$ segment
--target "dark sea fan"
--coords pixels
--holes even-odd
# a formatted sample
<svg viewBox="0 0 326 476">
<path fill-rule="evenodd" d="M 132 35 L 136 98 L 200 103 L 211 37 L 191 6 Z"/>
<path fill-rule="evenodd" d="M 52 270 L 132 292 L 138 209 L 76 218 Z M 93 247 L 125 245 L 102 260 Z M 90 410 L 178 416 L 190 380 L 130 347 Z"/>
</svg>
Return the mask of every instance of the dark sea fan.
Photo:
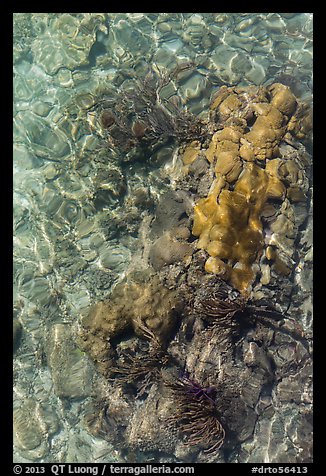
<svg viewBox="0 0 326 476">
<path fill-rule="evenodd" d="M 139 319 L 138 326 L 144 337 L 149 341 L 147 351 L 139 351 L 137 354 L 125 351 L 121 356 L 120 363 L 111 369 L 114 376 L 114 381 L 118 382 L 118 384 L 127 384 L 134 385 L 137 389 L 137 396 L 141 397 L 149 388 L 154 382 L 159 380 L 161 373 L 161 368 L 168 363 L 169 357 L 165 350 L 153 332 L 143 323 Z"/>
<path fill-rule="evenodd" d="M 135 385 L 137 389 L 137 394 L 139 397 L 143 395 L 155 381 L 159 379 L 161 366 L 164 365 L 164 359 L 165 355 L 160 355 L 156 353 L 139 353 L 136 355 L 129 353 L 125 353 L 123 357 L 124 361 L 111 370 L 115 375 L 114 380 L 121 384 L 128 384 Z"/>
<path fill-rule="evenodd" d="M 180 106 L 176 95 L 165 99 L 161 93 L 163 88 L 170 84 L 172 80 L 177 78 L 178 74 L 194 65 L 188 64 L 179 66 L 169 73 L 163 73 L 159 70 L 151 69 L 144 78 L 133 77 L 129 83 L 129 87 L 122 88 L 117 99 L 104 98 L 99 99 L 96 105 L 100 112 L 100 123 L 107 132 L 108 142 L 126 152 L 136 146 L 145 147 L 152 147 L 169 140 L 175 140 L 179 143 L 202 138 L 206 136 L 206 129 L 204 123 L 193 114 Z"/>
<path fill-rule="evenodd" d="M 223 283 L 220 287 L 205 294 L 199 297 L 195 304 L 196 311 L 200 313 L 210 331 L 219 334 L 221 342 L 228 340 L 232 336 L 236 341 L 244 330 L 254 326 L 258 323 L 264 326 L 270 327 L 277 331 L 282 332 L 289 335 L 293 338 L 302 342 L 305 347 L 307 346 L 303 330 L 299 323 L 293 319 L 272 307 L 253 302 L 240 295 L 234 295 L 234 290 Z"/>
<path fill-rule="evenodd" d="M 174 414 L 170 417 L 169 422 L 176 425 L 181 433 L 185 436 L 185 444 L 188 446 L 198 446 L 202 448 L 205 453 L 213 453 L 221 447 L 225 438 L 225 431 L 219 420 L 215 404 L 215 400 L 216 392 L 214 387 L 204 387 L 190 378 L 186 375 L 173 381 L 167 381 L 167 386 L 171 389 L 175 403 L 175 407 Z"/>
</svg>

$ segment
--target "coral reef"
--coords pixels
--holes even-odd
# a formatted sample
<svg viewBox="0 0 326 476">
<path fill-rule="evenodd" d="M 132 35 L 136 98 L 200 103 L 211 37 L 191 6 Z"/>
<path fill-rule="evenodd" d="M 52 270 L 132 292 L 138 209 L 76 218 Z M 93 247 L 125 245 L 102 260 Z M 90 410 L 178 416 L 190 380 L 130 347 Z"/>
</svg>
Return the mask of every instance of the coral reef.
<svg viewBox="0 0 326 476">
<path fill-rule="evenodd" d="M 174 157 L 165 172 L 173 175 L 175 190 L 168 190 L 158 196 L 155 211 L 145 219 L 139 233 L 142 249 L 133 259 L 124 279 L 114 287 L 108 298 L 94 304 L 82 321 L 79 346 L 89 354 L 112 387 L 112 394 L 97 403 L 99 410 L 87 416 L 90 431 L 114 442 L 122 439 L 126 451 L 167 452 L 188 461 L 224 461 L 223 452 L 217 451 L 223 446 L 228 454 L 238 443 L 245 444 L 256 430 L 257 412 L 281 418 L 270 402 L 270 388 L 276 388 L 281 400 L 288 398 L 279 382 L 291 372 L 293 361 L 275 373 L 276 349 L 269 351 L 273 339 L 288 339 L 286 347 L 299 346 L 303 361 L 310 358 L 310 346 L 302 326 L 286 313 L 286 292 L 276 308 L 269 301 L 259 300 L 264 294 L 252 291 L 256 276 L 260 285 L 269 285 L 272 271 L 289 280 L 294 255 L 294 241 L 301 221 L 296 218 L 309 188 L 306 169 L 311 161 L 297 140 L 305 140 L 309 125 L 307 112 L 287 87 L 280 83 L 265 87 L 222 87 L 212 102 L 209 119 L 193 129 L 185 128 L 184 135 L 173 135 L 181 143 L 178 160 Z M 133 95 L 126 91 L 122 101 L 110 109 L 101 109 L 101 127 L 108 131 L 109 140 L 128 155 L 133 147 L 149 147 L 153 152 L 159 140 L 159 130 L 163 137 L 170 137 L 170 112 L 164 111 L 168 105 L 156 97 L 151 74 L 143 84 L 139 83 Z M 135 406 L 115 417 L 115 409 L 122 394 Z M 148 199 L 147 191 L 142 189 L 139 200 Z M 176 369 L 188 369 L 181 376 L 175 377 Z M 154 112 L 158 114 L 160 125 L 151 119 Z M 130 202 L 138 203 L 136 193 Z M 126 117 L 127 104 L 132 116 Z M 182 144 L 187 134 L 190 142 Z M 142 113 L 147 103 L 146 117 Z M 243 378 L 239 383 L 239 370 Z M 162 86 L 159 82 L 156 94 Z"/>
<path fill-rule="evenodd" d="M 147 451 L 169 451 L 175 445 L 175 454 L 186 460 L 207 461 L 224 460 L 219 450 L 223 444 L 227 452 L 238 443 L 245 443 L 256 430 L 256 410 L 279 416 L 265 401 L 264 392 L 274 387 L 282 394 L 284 387 L 276 385 L 293 369 L 293 362 L 280 370 L 282 378 L 274 371 L 277 350 L 268 351 L 273 338 L 288 339 L 288 345 L 299 345 L 304 360 L 309 358 L 310 346 L 301 325 L 288 315 L 285 301 L 279 300 L 278 309 L 251 292 L 256 276 L 260 278 L 259 285 L 269 285 L 272 271 L 288 279 L 294 255 L 294 242 L 300 222 L 297 211 L 306 198 L 309 186 L 306 169 L 310 162 L 297 139 L 303 140 L 310 126 L 304 109 L 286 85 L 274 84 L 268 87 L 221 88 L 213 101 L 209 118 L 197 139 L 180 147 L 181 166 L 177 174 L 172 166 L 166 169 L 174 174 L 176 190 L 170 190 L 159 196 L 153 219 L 142 231 L 142 239 L 146 242 L 139 263 L 150 264 L 158 275 L 130 274 L 115 287 L 108 300 L 95 304 L 83 322 L 83 345 L 115 388 L 120 387 L 131 397 L 141 399 L 142 404 L 128 421 L 120 419 L 118 424 L 111 422 L 112 429 L 124 440 L 129 449 Z M 101 117 L 110 130 L 113 124 L 111 115 L 106 111 Z M 187 373 L 175 378 L 175 368 L 187 368 Z M 195 202 L 181 188 L 192 191 Z M 193 243 L 190 231 L 193 214 L 192 235 L 199 238 Z M 244 381 L 238 382 L 239 368 Z M 239 413 L 244 416 L 241 422 L 236 418 Z M 162 421 L 169 423 L 163 432 Z M 106 400 L 110 404 L 116 401 L 113 397 Z M 146 411 L 151 413 L 151 418 L 145 418 Z M 177 333 L 172 341 L 172 329 Z"/>
<path fill-rule="evenodd" d="M 268 309 L 261 303 L 245 303 L 241 295 L 216 276 L 207 283 L 199 283 L 203 278 L 203 274 L 199 279 L 189 309 L 189 314 L 185 316 L 179 334 L 178 346 L 186 346 L 182 353 L 176 353 L 172 343 L 169 350 L 174 355 L 178 355 L 180 360 L 195 382 L 205 382 L 204 392 L 212 387 L 216 390 L 215 401 L 217 410 L 227 434 L 223 447 L 228 450 L 230 441 L 239 441 L 243 442 L 250 441 L 252 433 L 259 430 L 256 424 L 258 413 L 260 422 L 271 418 L 277 424 L 286 408 L 271 402 L 271 388 L 278 389 L 285 375 L 291 375 L 293 371 L 300 379 L 298 371 L 303 372 L 310 359 L 311 344 L 306 337 L 302 338 L 302 329 L 288 316 L 272 309 Z M 278 354 L 283 350 L 289 359 L 287 367 L 284 359 L 281 369 Z M 301 356 L 294 359 L 290 349 L 295 345 Z M 305 405 L 301 399 L 300 405 L 302 410 Z M 280 370 L 280 375 L 276 369 L 276 365 Z M 240 413 L 242 422 L 238 421 Z"/>
<path fill-rule="evenodd" d="M 205 264 L 206 271 L 220 275 L 243 293 L 247 293 L 257 274 L 257 270 L 254 265 L 261 256 L 265 245 L 262 217 L 270 202 L 278 201 L 284 204 L 286 199 L 295 202 L 305 198 L 305 183 L 301 190 L 299 176 L 303 175 L 301 166 L 296 161 L 279 158 L 281 142 L 299 129 L 288 125 L 297 123 L 296 112 L 299 103 L 287 86 L 277 83 L 265 88 L 233 88 L 221 87 L 211 106 L 211 116 L 221 130 L 215 132 L 205 153 L 206 158 L 213 168 L 214 177 L 207 197 L 198 199 L 194 209 L 193 235 L 199 237 L 197 247 L 206 251 L 209 256 Z M 290 273 L 291 267 L 274 251 L 267 251 L 268 259 L 275 260 L 276 269 L 285 274 Z M 199 152 L 191 146 L 185 152 L 184 164 L 191 163 L 193 158 Z M 281 228 L 284 234 L 291 237 L 291 233 L 286 233 L 282 222 Z M 278 229 L 275 221 L 271 227 L 274 232 Z M 310 122 L 300 113 L 301 121 Z"/>
</svg>

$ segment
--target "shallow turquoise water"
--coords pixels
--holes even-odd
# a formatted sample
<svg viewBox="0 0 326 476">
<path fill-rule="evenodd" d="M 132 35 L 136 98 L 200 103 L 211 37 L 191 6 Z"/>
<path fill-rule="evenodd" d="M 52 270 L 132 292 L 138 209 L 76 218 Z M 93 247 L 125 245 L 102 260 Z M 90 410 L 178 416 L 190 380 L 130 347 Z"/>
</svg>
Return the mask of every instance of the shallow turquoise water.
<svg viewBox="0 0 326 476">
<path fill-rule="evenodd" d="M 117 162 L 114 151 L 109 152 L 110 175 L 105 160 L 101 160 L 101 137 L 93 133 L 97 123 L 88 108 L 103 90 L 115 91 L 134 74 L 142 78 L 149 65 L 155 64 L 160 71 L 172 71 L 177 65 L 192 61 L 195 66 L 176 87 L 184 107 L 195 114 L 200 114 L 208 107 L 212 93 L 221 85 L 266 85 L 278 81 L 288 84 L 297 97 L 311 102 L 312 88 L 312 13 L 282 14 L 273 13 L 215 14 L 168 13 L 156 14 L 126 13 L 86 14 L 40 14 L 16 13 L 14 19 L 14 316 L 22 328 L 21 344 L 14 357 L 14 406 L 17 411 L 17 435 L 14 452 L 15 461 L 83 462 L 88 461 L 121 461 L 121 456 L 103 440 L 94 440 L 84 428 L 81 416 L 89 401 L 93 382 L 92 366 L 86 356 L 69 347 L 80 318 L 94 300 L 102 299 L 126 271 L 138 249 L 139 216 L 121 218 L 121 214 L 137 190 L 145 186 L 157 197 L 167 186 L 156 166 L 143 167 Z M 171 150 L 165 148 L 157 160 L 159 164 L 171 158 Z M 63 349 L 66 360 L 57 361 L 53 355 Z M 25 422 L 28 414 L 33 414 L 32 425 Z"/>
</svg>

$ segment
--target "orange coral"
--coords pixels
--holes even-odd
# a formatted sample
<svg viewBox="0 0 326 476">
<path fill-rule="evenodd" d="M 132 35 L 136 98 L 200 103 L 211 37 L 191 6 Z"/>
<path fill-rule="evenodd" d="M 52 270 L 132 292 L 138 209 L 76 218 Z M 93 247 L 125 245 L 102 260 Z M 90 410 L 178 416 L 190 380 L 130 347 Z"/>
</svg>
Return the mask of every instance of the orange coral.
<svg viewBox="0 0 326 476">
<path fill-rule="evenodd" d="M 267 88 L 256 88 L 256 99 L 253 87 L 245 88 L 221 88 L 211 107 L 215 114 L 225 122 L 225 127 L 214 134 L 205 153 L 206 158 L 213 167 L 215 177 L 207 197 L 199 199 L 194 208 L 193 235 L 198 236 L 197 248 L 207 251 L 209 257 L 205 264 L 205 271 L 218 274 L 227 279 L 240 291 L 245 292 L 255 276 L 254 265 L 263 250 L 264 242 L 261 215 L 268 199 L 284 200 L 287 194 L 297 200 L 301 199 L 300 190 L 293 184 L 299 172 L 294 161 L 275 158 L 278 154 L 280 142 L 287 132 L 287 126 L 291 118 L 291 129 L 300 129 L 296 121 L 292 119 L 297 107 L 297 100 L 288 87 L 277 83 Z M 277 258 L 278 269 L 283 268 Z M 233 190 L 229 189 L 234 183 Z"/>
</svg>

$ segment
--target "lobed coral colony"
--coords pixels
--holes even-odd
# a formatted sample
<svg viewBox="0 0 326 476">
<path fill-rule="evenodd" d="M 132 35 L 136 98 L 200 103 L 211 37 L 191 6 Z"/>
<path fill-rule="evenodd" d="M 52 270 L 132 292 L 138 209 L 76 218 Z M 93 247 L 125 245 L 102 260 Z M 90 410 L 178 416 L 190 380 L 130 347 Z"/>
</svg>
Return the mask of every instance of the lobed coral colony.
<svg viewBox="0 0 326 476">
<path fill-rule="evenodd" d="M 264 244 L 263 224 L 261 218 L 269 202 L 289 200 L 294 201 L 305 199 L 304 193 L 297 189 L 297 175 L 301 172 L 300 167 L 295 161 L 280 157 L 279 143 L 296 132 L 297 119 L 295 114 L 298 108 L 297 100 L 288 87 L 278 83 L 267 88 L 221 88 L 211 107 L 212 114 L 223 127 L 215 132 L 204 155 L 214 170 L 214 177 L 207 197 L 199 199 L 194 208 L 194 219 L 192 232 L 198 239 L 197 247 L 206 251 L 209 255 L 205 264 L 205 270 L 210 273 L 216 273 L 244 294 L 255 277 L 254 264 L 263 252 Z M 285 274 L 290 272 L 287 263 L 283 263 L 273 248 L 269 247 L 266 255 L 271 259 L 279 261 L 279 267 Z M 184 153 L 183 164 L 188 164 L 193 146 L 189 146 Z"/>
<path fill-rule="evenodd" d="M 96 362 L 101 373 L 128 392 L 133 385 L 138 390 L 137 395 L 129 393 L 127 409 L 131 396 L 144 398 L 144 409 L 149 408 L 147 415 L 159 415 L 140 437 L 133 436 L 137 430 L 136 423 L 124 432 L 127 447 L 144 450 L 170 451 L 178 442 L 169 437 L 163 442 L 165 431 L 163 414 L 182 432 L 184 444 L 210 454 L 216 452 L 225 441 L 245 439 L 247 420 L 242 423 L 236 418 L 237 410 L 248 416 L 254 403 L 241 408 L 246 391 L 240 389 L 235 366 L 228 368 L 226 381 L 210 353 L 215 347 L 225 354 L 241 335 L 241 325 L 253 326 L 258 322 L 280 328 L 285 318 L 281 313 L 254 303 L 250 293 L 257 276 L 263 286 L 272 279 L 262 273 L 264 259 L 280 276 L 289 276 L 292 270 L 295 237 L 298 225 L 295 220 L 294 206 L 305 200 L 309 186 L 300 141 L 307 137 L 311 127 L 310 112 L 285 85 L 278 83 L 265 87 L 221 87 L 212 102 L 206 122 L 179 111 L 159 98 L 150 75 L 112 109 L 99 109 L 100 124 L 107 134 L 108 141 L 123 150 L 139 145 L 153 149 L 153 145 L 163 134 L 179 142 L 180 177 L 176 181 L 178 190 L 162 194 L 153 222 L 141 236 L 150 245 L 143 247 L 141 270 L 127 272 L 122 282 L 115 287 L 107 300 L 94 304 L 83 321 L 80 344 Z M 245 367 L 244 380 L 258 379 L 259 385 L 270 385 L 273 380 L 271 367 L 266 356 L 259 374 L 254 374 L 249 364 Z M 173 371 L 186 365 L 190 368 L 193 376 L 173 377 Z M 120 428 L 124 429 L 136 416 L 129 415 Z M 168 83 L 166 77 L 159 82 L 158 91 Z M 159 396 L 148 396 L 155 387 Z M 132 122 L 126 119 L 132 110 Z"/>
</svg>

